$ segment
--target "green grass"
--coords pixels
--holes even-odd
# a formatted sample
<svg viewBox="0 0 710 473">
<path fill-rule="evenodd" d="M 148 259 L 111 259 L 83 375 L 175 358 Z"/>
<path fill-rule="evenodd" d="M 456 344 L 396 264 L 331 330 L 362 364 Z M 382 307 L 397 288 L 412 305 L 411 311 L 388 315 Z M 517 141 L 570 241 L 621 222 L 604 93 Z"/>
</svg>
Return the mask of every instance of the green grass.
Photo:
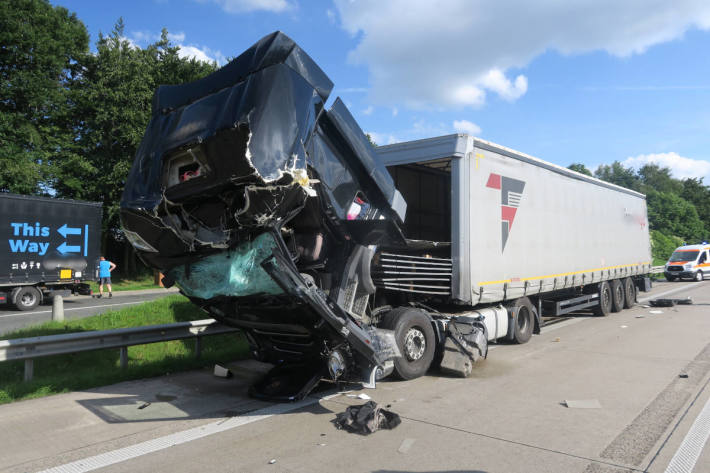
<svg viewBox="0 0 710 473">
<path fill-rule="evenodd" d="M 110 349 L 38 358 L 34 362 L 34 379 L 24 383 L 24 361 L 0 362 L 0 404 L 64 392 L 93 388 L 123 381 L 164 375 L 170 373 L 209 366 L 217 362 L 226 362 L 248 356 L 248 346 L 243 335 L 239 333 L 204 337 L 202 341 L 202 355 L 198 360 L 194 355 L 194 339 L 133 346 L 128 348 L 128 368 L 120 369 L 119 349 Z M 106 312 L 97 316 L 63 323 L 51 322 L 17 331 L 2 337 L 6 339 L 160 324 L 210 318 L 183 297 L 175 295 L 122 310 Z"/>
<path fill-rule="evenodd" d="M 159 288 L 160 287 L 154 284 L 154 279 L 152 275 L 143 275 L 132 278 L 123 278 L 120 276 L 112 278 L 112 291 L 122 291 Z M 99 293 L 99 286 L 98 282 L 89 281 L 89 285 L 95 294 Z M 108 290 L 105 286 L 103 291 L 108 292 Z"/>
</svg>

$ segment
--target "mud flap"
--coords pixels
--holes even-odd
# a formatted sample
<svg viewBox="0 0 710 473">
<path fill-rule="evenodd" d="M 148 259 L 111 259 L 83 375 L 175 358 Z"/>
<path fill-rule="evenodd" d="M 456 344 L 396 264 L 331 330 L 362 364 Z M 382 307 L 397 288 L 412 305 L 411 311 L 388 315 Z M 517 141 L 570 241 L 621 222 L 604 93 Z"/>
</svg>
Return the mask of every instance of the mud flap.
<svg viewBox="0 0 710 473">
<path fill-rule="evenodd" d="M 467 377 L 472 373 L 473 363 L 482 358 L 486 358 L 488 350 L 486 326 L 480 318 L 462 317 L 455 317 L 448 323 L 441 364 L 441 368 L 444 372 L 463 377 Z"/>
</svg>

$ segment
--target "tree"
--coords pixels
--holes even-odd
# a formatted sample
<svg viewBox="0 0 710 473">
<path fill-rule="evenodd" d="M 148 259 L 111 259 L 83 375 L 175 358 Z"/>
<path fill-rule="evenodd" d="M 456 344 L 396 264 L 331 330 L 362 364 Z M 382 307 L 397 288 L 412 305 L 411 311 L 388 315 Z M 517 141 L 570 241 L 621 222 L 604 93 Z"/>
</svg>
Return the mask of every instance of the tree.
<svg viewBox="0 0 710 473">
<path fill-rule="evenodd" d="M 675 249 L 681 246 L 685 243 L 681 238 L 666 235 L 658 230 L 651 230 L 650 234 L 652 250 L 653 264 L 658 265 L 665 264 Z"/>
<path fill-rule="evenodd" d="M 588 176 L 592 176 L 592 172 L 582 163 L 574 163 L 570 165 L 569 164 L 568 169 L 569 169 Z"/>
<path fill-rule="evenodd" d="M 370 144 L 374 147 L 376 147 L 378 146 L 376 142 L 374 140 L 370 134 L 371 133 L 366 133 L 365 135 Z"/>
<path fill-rule="evenodd" d="M 675 179 L 671 176 L 672 172 L 669 168 L 662 168 L 658 165 L 652 163 L 642 166 L 638 173 L 642 183 L 642 191 L 646 191 L 648 189 L 653 189 L 659 192 L 672 193 L 678 195 L 680 195 L 683 186 L 680 180 Z"/>
<path fill-rule="evenodd" d="M 705 230 L 702 222 L 699 218 L 695 207 L 689 202 L 675 194 L 660 192 L 649 188 L 647 195 L 649 227 L 652 230 L 657 230 L 668 236 L 675 236 L 687 241 L 693 242 L 698 241 L 703 238 Z"/>
<path fill-rule="evenodd" d="M 690 178 L 682 180 L 682 186 L 681 197 L 694 205 L 700 219 L 704 224 L 705 229 L 703 239 L 707 240 L 710 236 L 710 187 L 703 184 L 703 179 Z"/>
<path fill-rule="evenodd" d="M 594 173 L 595 177 L 608 182 L 630 189 L 638 191 L 640 190 L 641 182 L 633 169 L 624 167 L 620 162 L 615 161 L 610 165 L 600 165 Z"/>
<path fill-rule="evenodd" d="M 79 64 L 88 51 L 88 34 L 82 22 L 62 7 L 52 7 L 47 0 L 7 0 L 0 3 L 0 191 L 27 194 L 38 194 L 46 191 L 48 167 L 57 156 L 72 152 L 73 130 L 66 123 L 71 105 L 69 85 L 78 71 Z"/>
</svg>

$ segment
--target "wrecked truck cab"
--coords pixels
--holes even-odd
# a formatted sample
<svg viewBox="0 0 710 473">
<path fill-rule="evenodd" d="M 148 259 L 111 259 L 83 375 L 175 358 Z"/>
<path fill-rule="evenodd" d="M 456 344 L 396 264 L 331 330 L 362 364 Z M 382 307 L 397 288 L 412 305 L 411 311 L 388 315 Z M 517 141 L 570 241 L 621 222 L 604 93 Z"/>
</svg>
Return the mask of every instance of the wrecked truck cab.
<svg viewBox="0 0 710 473">
<path fill-rule="evenodd" d="M 384 375 L 398 351 L 391 334 L 374 327 L 386 309 L 373 306 L 374 285 L 369 270 L 378 246 L 406 247 L 401 227 L 407 205 L 346 106 L 338 98 L 330 110 L 323 109 L 333 84 L 307 54 L 283 33 L 276 32 L 259 41 L 236 59 L 209 76 L 189 84 L 159 87 L 154 95 L 151 119 L 127 180 L 121 204 L 121 219 L 125 234 L 147 266 L 163 271 L 167 284 L 178 284 L 181 292 L 220 321 L 244 329 L 256 357 L 277 364 L 270 377 L 254 386 L 253 395 L 278 399 L 295 399 L 303 396 L 323 377 L 373 380 L 378 368 Z"/>
</svg>

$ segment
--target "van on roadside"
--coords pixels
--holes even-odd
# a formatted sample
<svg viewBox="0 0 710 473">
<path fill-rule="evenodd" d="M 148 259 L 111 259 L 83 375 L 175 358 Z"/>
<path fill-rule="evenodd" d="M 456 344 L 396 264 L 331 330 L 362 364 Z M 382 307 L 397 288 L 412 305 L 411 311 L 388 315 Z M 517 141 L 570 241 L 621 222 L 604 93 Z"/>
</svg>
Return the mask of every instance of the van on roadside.
<svg viewBox="0 0 710 473">
<path fill-rule="evenodd" d="M 698 245 L 688 245 L 677 248 L 673 253 L 665 265 L 664 271 L 665 278 L 669 281 L 673 281 L 677 279 L 691 279 L 697 281 L 703 281 L 704 277 L 710 275 L 710 245 L 705 243 Z"/>
</svg>

